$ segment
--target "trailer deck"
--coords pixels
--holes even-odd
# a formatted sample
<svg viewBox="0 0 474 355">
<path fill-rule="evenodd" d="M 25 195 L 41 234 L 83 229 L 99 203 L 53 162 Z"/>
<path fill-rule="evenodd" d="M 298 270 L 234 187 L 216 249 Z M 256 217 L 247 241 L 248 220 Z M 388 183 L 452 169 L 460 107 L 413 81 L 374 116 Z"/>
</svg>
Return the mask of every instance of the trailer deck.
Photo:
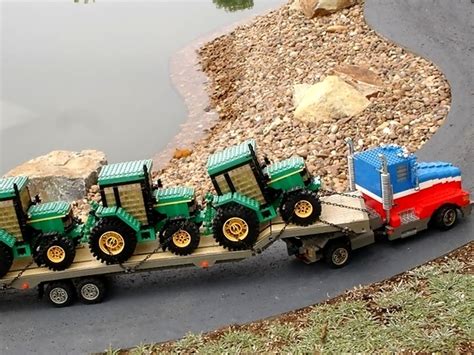
<svg viewBox="0 0 474 355">
<path fill-rule="evenodd" d="M 281 219 L 277 218 L 262 227 L 259 238 L 251 250 L 230 251 L 218 245 L 212 236 L 202 236 L 199 247 L 190 255 L 184 256 L 177 256 L 168 251 L 165 252 L 161 250 L 151 255 L 148 260 L 143 263 L 137 271 L 149 271 L 155 269 L 190 266 L 196 266 L 206 268 L 216 263 L 242 260 L 257 254 L 261 252 L 277 240 L 293 237 L 310 237 L 338 231 L 338 228 L 319 221 L 312 225 L 304 227 L 293 225 L 286 226 Z M 34 263 L 16 280 L 10 286 L 18 289 L 35 287 L 42 283 L 60 280 L 73 279 L 91 276 L 116 274 L 126 271 L 119 265 L 106 265 L 95 259 L 87 246 L 77 247 L 75 261 L 67 270 L 54 272 L 44 267 L 38 267 Z M 348 227 L 354 232 L 361 235 L 370 231 L 370 223 L 368 214 L 364 211 L 365 205 L 363 199 L 359 197 L 340 195 L 332 195 L 321 198 L 322 206 L 321 220 L 330 222 L 340 227 Z M 135 254 L 122 266 L 132 268 L 139 263 L 157 247 L 156 241 L 138 245 Z M 0 280 L 0 284 L 9 285 L 31 260 L 24 259 L 15 262 L 10 271 L 4 278 Z M 324 203 L 324 201 L 349 207 L 347 208 Z M 350 207 L 359 209 L 350 209 Z"/>
</svg>

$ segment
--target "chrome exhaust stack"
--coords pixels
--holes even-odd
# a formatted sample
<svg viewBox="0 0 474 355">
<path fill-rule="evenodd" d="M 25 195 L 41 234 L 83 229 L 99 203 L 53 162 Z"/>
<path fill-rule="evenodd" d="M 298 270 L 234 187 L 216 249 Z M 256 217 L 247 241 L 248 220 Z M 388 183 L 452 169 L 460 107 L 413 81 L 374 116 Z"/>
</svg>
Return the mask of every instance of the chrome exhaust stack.
<svg viewBox="0 0 474 355">
<path fill-rule="evenodd" d="M 387 214 L 385 219 L 388 224 L 390 220 L 390 212 L 393 205 L 393 194 L 392 187 L 390 179 L 390 175 L 388 171 L 386 157 L 380 153 L 379 157 L 382 163 L 382 166 L 380 171 L 381 175 L 381 184 L 382 200 L 383 208 Z"/>
<path fill-rule="evenodd" d="M 346 138 L 345 142 L 348 148 L 347 162 L 348 164 L 348 187 L 349 191 L 355 191 L 355 173 L 353 157 L 354 151 L 354 147 L 353 142 L 351 138 Z"/>
</svg>

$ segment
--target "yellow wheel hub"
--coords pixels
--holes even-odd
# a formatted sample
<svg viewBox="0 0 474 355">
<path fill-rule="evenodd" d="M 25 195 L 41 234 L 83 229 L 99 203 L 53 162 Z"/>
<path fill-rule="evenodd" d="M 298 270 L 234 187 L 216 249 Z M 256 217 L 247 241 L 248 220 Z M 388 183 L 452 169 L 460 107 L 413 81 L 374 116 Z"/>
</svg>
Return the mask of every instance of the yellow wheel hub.
<svg viewBox="0 0 474 355">
<path fill-rule="evenodd" d="M 66 253 L 64 249 L 60 246 L 56 245 L 52 245 L 54 246 L 49 247 L 47 251 L 47 256 L 48 260 L 54 263 L 58 263 L 62 262 L 65 258 L 66 257 Z"/>
<path fill-rule="evenodd" d="M 191 236 L 187 231 L 183 230 L 179 230 L 173 234 L 172 237 L 173 242 L 176 246 L 180 248 L 184 248 L 190 245 L 191 241 Z"/>
<path fill-rule="evenodd" d="M 295 205 L 294 212 L 297 217 L 302 218 L 307 218 L 311 215 L 313 211 L 313 207 L 312 205 L 309 201 L 305 200 L 299 200 Z"/>
<path fill-rule="evenodd" d="M 225 237 L 229 240 L 235 242 L 241 241 L 245 239 L 249 233 L 249 229 L 248 225 L 246 221 L 238 217 L 232 217 L 225 222 L 223 226 L 223 232 Z"/>
<path fill-rule="evenodd" d="M 113 231 L 110 231 L 103 233 L 99 239 L 99 246 L 102 252 L 108 255 L 117 255 L 121 253 L 124 249 L 125 245 L 125 241 L 123 237 L 120 233 Z"/>
</svg>

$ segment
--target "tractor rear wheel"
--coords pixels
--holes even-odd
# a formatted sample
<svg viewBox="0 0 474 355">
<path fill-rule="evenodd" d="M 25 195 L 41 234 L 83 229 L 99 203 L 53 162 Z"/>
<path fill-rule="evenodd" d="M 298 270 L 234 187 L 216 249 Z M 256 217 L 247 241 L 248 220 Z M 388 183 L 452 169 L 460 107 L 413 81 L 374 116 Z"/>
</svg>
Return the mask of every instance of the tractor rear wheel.
<svg viewBox="0 0 474 355">
<path fill-rule="evenodd" d="M 257 239 L 259 234 L 259 224 L 257 216 L 255 212 L 238 204 L 228 204 L 217 208 L 216 216 L 213 221 L 214 238 L 220 245 L 230 250 L 242 250 L 249 249 L 253 246 Z"/>
<path fill-rule="evenodd" d="M 190 221 L 169 221 L 160 233 L 160 242 L 163 247 L 163 250 L 169 249 L 173 253 L 177 255 L 186 255 L 190 254 L 198 247 L 200 240 L 200 235 L 198 226 L 194 223 Z"/>
<path fill-rule="evenodd" d="M 13 253 L 11 249 L 9 247 L 2 243 L 0 243 L 0 278 L 7 274 L 11 267 L 13 263 Z"/>
<path fill-rule="evenodd" d="M 286 223 L 293 223 L 302 226 L 307 226 L 312 224 L 317 221 L 321 214 L 321 203 L 316 192 L 309 190 L 303 189 L 288 193 L 284 198 L 280 208 L 280 214 Z"/>
<path fill-rule="evenodd" d="M 39 236 L 39 249 L 37 252 L 37 256 L 35 259 L 45 265 L 51 270 L 56 271 L 66 270 L 73 262 L 75 257 L 75 245 L 73 240 L 55 233 L 47 233 Z"/>
<path fill-rule="evenodd" d="M 108 264 L 113 264 L 122 263 L 129 259 L 133 254 L 136 248 L 137 240 L 135 231 L 117 219 L 107 218 L 105 219 L 101 219 L 93 228 L 89 240 L 89 245 L 91 253 L 99 260 Z"/>
</svg>

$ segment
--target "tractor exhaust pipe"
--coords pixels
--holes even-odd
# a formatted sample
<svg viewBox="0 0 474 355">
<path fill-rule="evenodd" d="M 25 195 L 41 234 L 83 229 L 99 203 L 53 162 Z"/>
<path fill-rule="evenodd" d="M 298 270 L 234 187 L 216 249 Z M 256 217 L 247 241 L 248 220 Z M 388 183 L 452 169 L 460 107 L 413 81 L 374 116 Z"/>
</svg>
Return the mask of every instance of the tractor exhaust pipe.
<svg viewBox="0 0 474 355">
<path fill-rule="evenodd" d="M 387 214 L 385 219 L 388 224 L 390 220 L 390 212 L 393 205 L 393 193 L 391 184 L 390 179 L 390 175 L 388 171 L 386 157 L 380 153 L 379 157 L 382 163 L 381 170 L 380 169 L 381 177 L 381 186 L 382 198 L 383 208 Z"/>
<path fill-rule="evenodd" d="M 353 142 L 351 138 L 346 138 L 345 142 L 348 148 L 347 162 L 348 164 L 348 187 L 349 191 L 355 191 L 355 173 L 353 157 L 354 151 L 354 147 Z"/>
</svg>

